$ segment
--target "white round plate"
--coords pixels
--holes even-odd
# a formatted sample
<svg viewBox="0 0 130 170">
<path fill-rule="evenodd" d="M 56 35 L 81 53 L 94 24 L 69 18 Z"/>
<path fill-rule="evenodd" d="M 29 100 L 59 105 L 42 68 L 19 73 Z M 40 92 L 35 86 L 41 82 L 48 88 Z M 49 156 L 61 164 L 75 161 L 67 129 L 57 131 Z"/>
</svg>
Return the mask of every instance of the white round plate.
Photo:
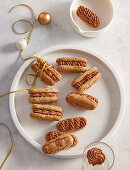
<svg viewBox="0 0 130 170">
<path fill-rule="evenodd" d="M 79 142 L 77 146 L 60 152 L 51 156 L 55 156 L 53 157 L 72 158 L 82 156 L 84 148 L 89 144 L 93 142 L 100 141 L 107 141 L 115 132 L 119 125 L 121 121 L 123 116 L 124 104 L 124 94 L 122 86 L 120 81 L 117 75 L 112 67 L 109 63 L 99 56 L 82 48 L 73 47 L 67 46 L 59 46 L 55 47 L 41 51 L 36 56 L 42 57 L 46 60 L 56 68 L 56 59 L 60 57 L 83 57 L 87 59 L 88 63 L 87 68 L 90 68 L 94 66 L 98 67 L 99 71 L 102 75 L 102 77 L 99 81 L 86 91 L 86 93 L 91 95 L 97 97 L 99 101 L 98 107 L 94 111 L 80 110 L 75 108 L 70 105 L 68 105 L 65 99 L 67 94 L 77 90 L 74 88 L 72 88 L 71 83 L 80 73 L 62 74 L 62 80 L 53 86 L 59 89 L 59 101 L 53 104 L 63 107 L 63 119 L 80 116 L 83 116 L 87 118 L 88 124 L 85 128 L 81 130 L 73 133 L 78 137 Z M 11 115 L 15 125 L 22 136 L 36 149 L 42 153 L 42 146 L 45 142 L 44 136 L 47 132 L 52 130 L 56 130 L 56 126 L 57 121 L 47 121 L 35 120 L 30 118 L 31 104 L 27 102 L 29 96 L 27 91 L 25 92 L 11 94 L 9 99 Z M 29 88 L 25 82 L 25 75 L 29 73 L 33 73 L 30 66 L 31 66 L 32 62 L 36 62 L 32 59 L 25 62 L 21 67 L 17 73 L 14 79 L 12 84 L 11 91 L 23 89 Z M 44 87 L 48 85 L 42 82 L 38 79 L 35 87 Z"/>
</svg>

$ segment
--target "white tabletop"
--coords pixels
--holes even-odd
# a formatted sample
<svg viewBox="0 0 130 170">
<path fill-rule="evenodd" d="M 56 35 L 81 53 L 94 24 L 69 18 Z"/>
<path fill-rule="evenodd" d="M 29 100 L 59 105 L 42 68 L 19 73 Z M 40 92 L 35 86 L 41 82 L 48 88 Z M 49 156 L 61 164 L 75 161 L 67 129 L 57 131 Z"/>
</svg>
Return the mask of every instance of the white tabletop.
<svg viewBox="0 0 130 170">
<path fill-rule="evenodd" d="M 93 50 L 101 55 L 105 58 L 112 64 L 119 75 L 124 87 L 126 94 L 126 104 L 125 115 L 120 127 L 114 136 L 108 143 L 113 149 L 115 153 L 116 159 L 115 164 L 112 170 L 130 170 L 130 135 L 129 131 L 130 127 L 130 78 L 130 37 L 129 39 L 130 31 L 130 0 L 113 0 L 115 8 L 116 15 L 111 29 L 105 34 L 97 38 L 86 38 L 79 35 L 73 30 L 70 24 L 69 15 L 69 8 L 72 1 L 68 0 L 49 0 L 45 1 L 37 0 L 16 0 L 10 1 L 0 0 L 0 17 L 1 15 L 0 24 L 0 94 L 5 93 L 9 91 L 12 81 L 17 71 L 22 64 L 20 60 L 18 62 L 18 51 L 15 45 L 16 40 L 22 37 L 26 37 L 23 35 L 17 35 L 12 32 L 11 27 L 13 22 L 17 19 L 25 18 L 26 19 L 30 18 L 30 14 L 25 7 L 18 7 L 12 14 L 8 14 L 9 9 L 13 6 L 19 3 L 25 3 L 31 5 L 38 15 L 42 11 L 49 11 L 52 16 L 52 20 L 51 24 L 47 26 L 43 26 L 39 24 L 36 24 L 33 36 L 31 41 L 27 48 L 24 52 L 24 57 L 26 58 L 31 56 L 35 53 L 41 50 L 54 45 L 65 44 L 74 44 L 87 47 L 87 49 Z M 6 170 L 70 170 L 72 169 L 77 170 L 82 170 L 81 158 L 75 159 L 58 159 L 46 156 L 34 150 L 20 135 L 16 129 L 11 118 L 8 101 L 8 95 L 0 100 L 0 122 L 7 124 L 10 128 L 13 135 L 14 143 L 13 150 L 3 169 Z M 8 146 L 9 142 L 8 141 L 7 130 L 1 127 L 0 128 L 0 165 L 9 148 Z"/>
</svg>

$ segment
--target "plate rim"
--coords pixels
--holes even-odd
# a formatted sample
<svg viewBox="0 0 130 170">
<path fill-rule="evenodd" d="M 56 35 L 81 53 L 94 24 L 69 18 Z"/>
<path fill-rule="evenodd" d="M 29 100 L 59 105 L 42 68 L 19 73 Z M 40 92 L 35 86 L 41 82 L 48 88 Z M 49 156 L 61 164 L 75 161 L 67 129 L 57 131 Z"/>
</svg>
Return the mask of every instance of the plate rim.
<svg viewBox="0 0 130 170">
<path fill-rule="evenodd" d="M 40 51 L 35 54 L 34 56 L 42 56 L 47 53 L 49 52 L 53 52 L 57 50 L 78 50 L 86 53 L 86 52 L 103 62 L 111 71 L 114 77 L 117 82 L 119 88 L 121 99 L 121 101 L 119 113 L 115 123 L 111 130 L 109 132 L 101 141 L 106 142 L 113 136 L 119 127 L 124 115 L 125 103 L 125 94 L 124 89 L 122 85 L 122 83 L 118 75 L 112 65 L 105 59 L 98 54 L 93 51 L 86 48 L 75 45 L 55 45 L 57 46 L 50 47 Z M 33 146 L 33 148 L 43 153 L 41 150 L 41 145 L 31 138 L 30 137 L 22 127 L 18 120 L 17 116 L 16 115 L 15 105 L 14 98 L 15 94 L 13 93 L 9 95 L 9 106 L 12 119 L 18 131 L 21 135 L 29 144 Z M 17 72 L 14 78 L 11 86 L 10 91 L 14 91 L 16 87 L 15 86 L 19 80 L 18 78 L 21 71 L 24 69 L 35 59 L 31 59 L 22 64 L 22 65 Z M 55 154 L 49 156 L 63 158 L 73 158 L 82 157 L 82 153 L 78 153 L 78 154 L 73 153 L 69 156 L 64 154 L 63 155 L 59 155 Z M 40 54 L 43 53 L 42 55 Z"/>
</svg>

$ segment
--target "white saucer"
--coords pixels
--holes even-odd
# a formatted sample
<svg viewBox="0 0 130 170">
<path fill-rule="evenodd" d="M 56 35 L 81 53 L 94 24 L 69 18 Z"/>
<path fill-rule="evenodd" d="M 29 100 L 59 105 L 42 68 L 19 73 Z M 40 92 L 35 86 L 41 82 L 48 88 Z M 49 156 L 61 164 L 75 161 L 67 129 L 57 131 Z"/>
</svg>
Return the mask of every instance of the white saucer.
<svg viewBox="0 0 130 170">
<path fill-rule="evenodd" d="M 95 110 L 91 111 L 84 111 L 77 109 L 66 103 L 65 98 L 67 94 L 73 91 L 77 91 L 71 85 L 72 80 L 79 75 L 78 73 L 68 74 L 62 74 L 62 80 L 53 87 L 59 88 L 59 101 L 53 104 L 58 105 L 63 108 L 63 119 L 80 116 L 86 117 L 88 121 L 87 127 L 79 131 L 74 133 L 78 138 L 79 144 L 75 147 L 65 150 L 51 156 L 57 157 L 68 158 L 74 158 L 82 156 L 84 148 L 89 144 L 93 142 L 100 141 L 107 141 L 115 132 L 119 126 L 123 116 L 124 106 L 124 94 L 122 86 L 120 81 L 117 75 L 111 65 L 106 61 L 98 55 L 94 54 L 94 53 L 84 49 L 71 46 L 59 46 L 40 51 L 36 56 L 42 57 L 46 60 L 56 68 L 56 59 L 60 57 L 83 57 L 87 58 L 88 62 L 87 68 L 97 66 L 102 77 L 98 82 L 85 92 L 89 94 L 98 98 L 99 102 L 98 106 Z M 29 96 L 27 92 L 21 92 L 19 93 L 11 94 L 9 99 L 11 115 L 15 125 L 20 133 L 24 138 L 27 141 L 36 149 L 42 153 L 42 145 L 45 143 L 44 136 L 48 131 L 52 130 L 56 130 L 55 126 L 57 122 L 56 121 L 52 122 L 46 121 L 34 120 L 30 118 L 31 104 L 27 102 Z M 14 79 L 11 87 L 11 91 L 28 88 L 25 82 L 25 75 L 28 73 L 33 73 L 30 67 L 31 63 L 35 61 L 32 59 L 25 62 L 21 67 L 17 73 Z M 43 87 L 48 86 L 42 82 L 38 79 L 35 87 Z"/>
<path fill-rule="evenodd" d="M 70 10 L 70 20 L 73 28 L 80 34 L 87 37 L 96 37 L 104 33 L 110 29 L 114 16 L 114 8 L 111 0 L 74 0 L 71 5 Z M 76 11 L 79 6 L 83 6 L 88 8 L 92 10 L 98 16 L 100 20 L 100 25 L 96 28 L 91 27 L 89 26 L 84 22 L 77 16 Z"/>
</svg>

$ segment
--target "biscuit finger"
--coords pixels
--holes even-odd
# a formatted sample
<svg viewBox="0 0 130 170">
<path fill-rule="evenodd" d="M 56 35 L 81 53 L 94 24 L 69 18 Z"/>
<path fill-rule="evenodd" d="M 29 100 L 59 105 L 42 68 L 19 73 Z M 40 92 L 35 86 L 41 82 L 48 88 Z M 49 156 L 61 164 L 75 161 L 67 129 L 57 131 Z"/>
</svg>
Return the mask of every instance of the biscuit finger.
<svg viewBox="0 0 130 170">
<path fill-rule="evenodd" d="M 41 58 L 37 58 L 37 62 L 31 66 L 32 70 L 35 72 L 38 77 L 41 76 L 42 80 L 43 81 L 49 85 L 52 86 L 62 78 L 60 74 L 49 64 L 43 59 Z M 42 69 L 42 72 L 41 71 Z M 41 75 L 42 74 L 42 77 Z"/>
<path fill-rule="evenodd" d="M 45 136 L 45 138 L 47 142 L 51 140 L 56 138 L 57 137 L 62 135 L 66 133 L 63 132 L 53 131 L 48 132 Z M 73 145 L 70 147 L 73 147 L 77 145 L 78 144 L 78 140 L 76 136 L 72 134 L 68 134 L 71 135 L 73 138 Z"/>
<path fill-rule="evenodd" d="M 73 92 L 69 94 L 68 94 L 66 98 L 67 103 L 72 105 L 72 106 L 76 107 L 80 109 L 92 110 L 96 109 L 96 108 L 98 104 L 98 99 L 94 97 L 87 94 L 83 94 L 82 92 L 82 94 L 77 92 Z"/>
<path fill-rule="evenodd" d="M 33 105 L 32 106 L 33 111 L 30 115 L 30 117 L 34 119 L 43 120 L 59 121 L 62 117 L 62 108 L 57 106 L 51 105 L 47 105 L 35 104 Z"/>
<path fill-rule="evenodd" d="M 94 67 L 90 69 L 85 72 L 75 79 L 74 79 L 72 83 L 72 87 L 74 87 L 79 91 L 77 92 L 81 93 L 88 89 L 89 88 L 101 78 L 101 75 L 98 71 L 97 67 Z"/>
<path fill-rule="evenodd" d="M 66 119 L 58 122 L 56 126 L 57 130 L 62 131 L 60 132 L 64 132 L 77 131 L 83 129 L 87 124 L 87 120 L 83 117 L 76 117 L 74 118 Z"/>
<path fill-rule="evenodd" d="M 100 20 L 96 14 L 91 10 L 87 8 L 86 8 L 83 6 L 79 6 L 77 10 L 76 11 L 78 17 L 88 25 L 95 28 L 99 26 L 100 24 Z"/>
<path fill-rule="evenodd" d="M 62 58 L 58 58 L 56 61 L 58 65 L 57 68 L 58 71 L 66 73 L 79 72 L 84 72 L 88 69 L 86 68 L 87 64 L 87 60 L 85 58 L 77 57 L 64 57 Z"/>
<path fill-rule="evenodd" d="M 44 88 L 33 88 L 29 89 L 28 93 L 30 94 L 30 98 L 27 100 L 31 103 L 52 103 L 57 101 L 58 99 L 57 92 L 58 94 L 58 89 L 54 88 L 46 87 Z"/>
<path fill-rule="evenodd" d="M 44 145 L 43 144 L 42 151 L 46 154 L 53 154 L 68 148 L 72 146 L 73 144 L 73 140 L 72 136 L 71 136 L 68 134 L 63 134 L 63 135 L 56 137 L 56 138 L 49 141 Z"/>
</svg>

